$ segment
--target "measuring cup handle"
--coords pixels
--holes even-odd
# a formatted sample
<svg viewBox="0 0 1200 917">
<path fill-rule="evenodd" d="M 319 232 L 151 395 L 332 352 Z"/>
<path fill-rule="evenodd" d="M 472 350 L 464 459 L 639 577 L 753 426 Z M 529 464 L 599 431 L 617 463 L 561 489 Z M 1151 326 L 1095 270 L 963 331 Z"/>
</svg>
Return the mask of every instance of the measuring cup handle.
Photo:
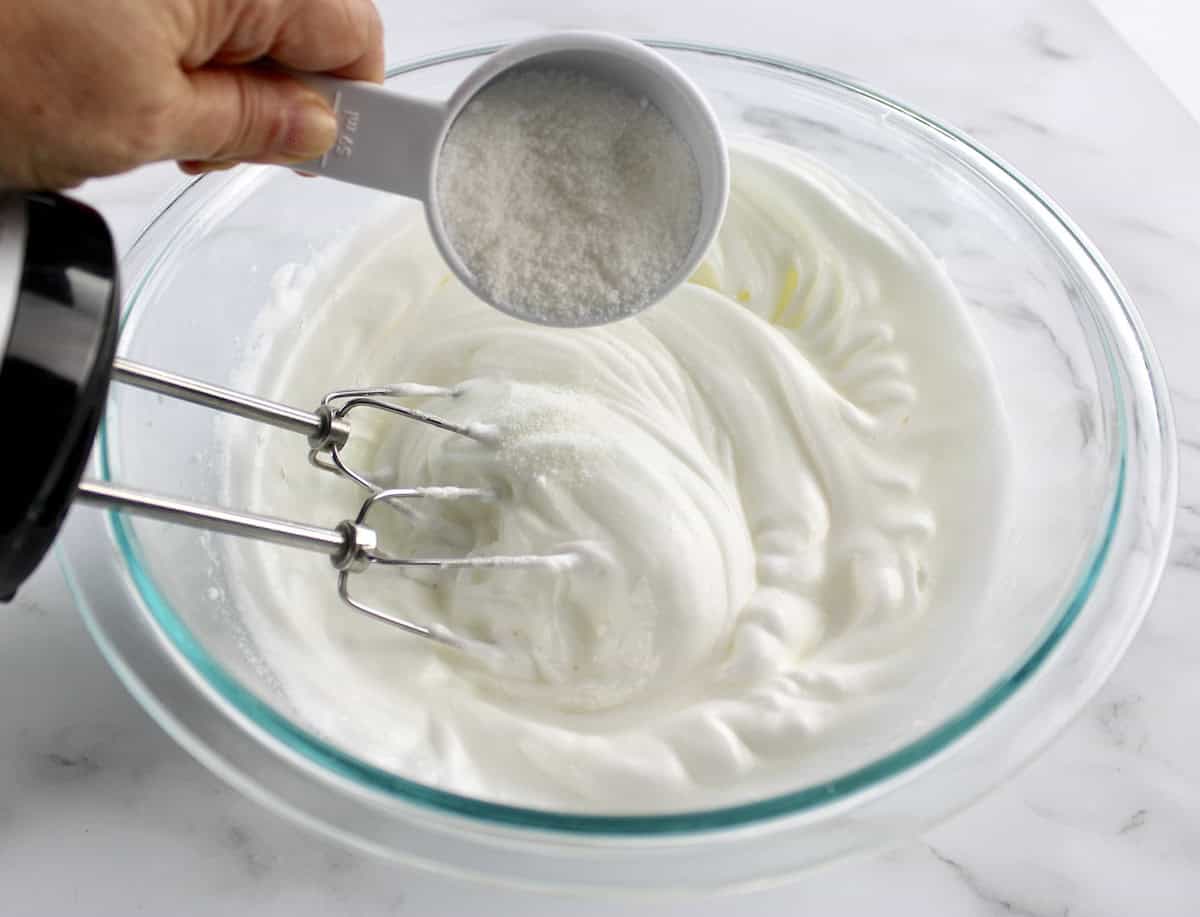
<svg viewBox="0 0 1200 917">
<path fill-rule="evenodd" d="M 446 118 L 446 110 L 440 103 L 401 94 L 372 83 L 292 71 L 291 75 L 320 93 L 335 111 L 338 121 L 338 137 L 333 147 L 323 157 L 293 166 L 297 170 L 398 194 L 424 201 L 429 199 L 433 160 Z"/>
</svg>

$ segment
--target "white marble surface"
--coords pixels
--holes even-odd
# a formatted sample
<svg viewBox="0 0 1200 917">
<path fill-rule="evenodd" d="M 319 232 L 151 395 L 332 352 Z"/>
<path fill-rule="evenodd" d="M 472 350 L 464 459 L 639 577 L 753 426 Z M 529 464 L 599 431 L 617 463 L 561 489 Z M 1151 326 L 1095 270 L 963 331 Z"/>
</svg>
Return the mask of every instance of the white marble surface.
<svg viewBox="0 0 1200 917">
<path fill-rule="evenodd" d="M 1200 5 L 1190 0 L 1091 0 L 1136 52 L 1141 56 L 1195 118 L 1200 118 L 1200 62 L 1195 53 L 1195 41 L 1200 32 Z"/>
<path fill-rule="evenodd" d="M 585 25 L 711 41 L 777 53 L 850 72 L 966 129 L 1030 175 L 1070 211 L 1106 252 L 1139 304 L 1171 379 L 1181 438 L 1181 509 L 1171 563 L 1153 610 L 1123 664 L 1071 728 L 1018 777 L 942 827 L 886 855 L 827 869 L 790 886 L 750 896 L 654 905 L 658 916 L 786 913 L 1088 916 L 1194 915 L 1200 906 L 1200 554 L 1200 312 L 1193 271 L 1200 258 L 1200 128 L 1084 0 L 845 0 L 810 7 L 780 0 L 625 2 L 574 5 L 562 0 L 442 0 L 434 10 L 410 2 L 384 3 L 393 60 L 470 41 L 486 23 L 506 22 L 514 35 L 544 26 Z M 42 570 L 13 606 L 0 610 L 0 914 L 454 914 L 605 915 L 625 912 L 619 903 L 533 898 L 437 879 L 341 850 L 292 826 L 230 790 L 173 744 L 130 698 L 90 643 L 52 563 Z M 127 242 L 174 173 L 163 167 L 85 188 L 84 196 L 100 204 Z"/>
</svg>

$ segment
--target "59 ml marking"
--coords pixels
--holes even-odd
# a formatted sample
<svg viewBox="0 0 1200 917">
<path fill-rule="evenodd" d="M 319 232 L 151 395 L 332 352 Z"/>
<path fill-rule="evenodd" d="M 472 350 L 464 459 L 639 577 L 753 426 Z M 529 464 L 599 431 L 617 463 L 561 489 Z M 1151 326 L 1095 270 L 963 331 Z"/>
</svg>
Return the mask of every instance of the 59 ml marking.
<svg viewBox="0 0 1200 917">
<path fill-rule="evenodd" d="M 341 113 L 341 128 L 333 152 L 337 156 L 347 158 L 353 156 L 355 136 L 359 125 L 359 111 L 346 110 Z"/>
</svg>

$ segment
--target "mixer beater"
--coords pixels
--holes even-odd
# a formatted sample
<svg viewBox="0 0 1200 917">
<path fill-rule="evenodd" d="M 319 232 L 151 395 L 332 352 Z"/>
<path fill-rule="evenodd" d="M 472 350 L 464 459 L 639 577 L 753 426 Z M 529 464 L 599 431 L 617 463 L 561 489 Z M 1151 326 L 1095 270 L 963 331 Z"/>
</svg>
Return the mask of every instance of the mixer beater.
<svg viewBox="0 0 1200 917">
<path fill-rule="evenodd" d="M 374 565 L 404 567 L 464 568 L 527 567 L 564 568 L 574 563 L 577 555 L 570 553 L 413 558 L 396 556 L 379 547 L 377 532 L 365 524 L 373 507 L 411 500 L 498 499 L 497 495 L 486 489 L 449 486 L 397 488 L 381 485 L 351 465 L 344 452 L 351 438 L 350 414 L 357 410 L 376 410 L 418 421 L 491 447 L 496 439 L 496 428 L 484 423 L 462 424 L 398 403 L 394 399 L 419 395 L 457 397 L 456 389 L 408 383 L 330 391 L 312 412 L 118 358 L 113 360 L 113 380 L 304 435 L 309 445 L 309 461 L 316 467 L 349 480 L 368 492 L 356 515 L 327 528 L 184 501 L 89 479 L 80 481 L 76 498 L 84 503 L 191 526 L 327 554 L 337 572 L 337 591 L 342 600 L 356 610 L 415 635 L 462 649 L 465 640 L 447 631 L 414 623 L 356 599 L 349 591 L 349 577 Z"/>
<path fill-rule="evenodd" d="M 449 557 L 406 557 L 387 552 L 366 520 L 375 507 L 400 507 L 411 500 L 494 500 L 500 497 L 487 489 L 450 486 L 388 487 L 352 464 L 346 453 L 355 412 L 378 411 L 432 426 L 491 448 L 497 444 L 499 429 L 487 423 L 460 424 L 401 403 L 400 399 L 415 397 L 458 397 L 457 389 L 406 383 L 331 391 L 313 412 L 114 357 L 119 296 L 115 255 L 107 228 L 94 210 L 55 194 L 0 195 L 0 349 L 0 398 L 8 405 L 36 399 L 40 408 L 27 420 L 28 446 L 9 453 L 11 487 L 0 495 L 0 598 L 8 600 L 50 547 L 72 500 L 170 522 L 327 554 L 336 572 L 338 596 L 353 609 L 414 635 L 462 650 L 479 649 L 477 642 L 437 626 L 417 623 L 357 599 L 350 591 L 351 576 L 373 567 L 566 569 L 579 560 L 575 553 Z M 352 482 L 367 493 L 355 515 L 329 528 L 198 503 L 81 477 L 111 380 L 304 435 L 312 465 Z"/>
</svg>

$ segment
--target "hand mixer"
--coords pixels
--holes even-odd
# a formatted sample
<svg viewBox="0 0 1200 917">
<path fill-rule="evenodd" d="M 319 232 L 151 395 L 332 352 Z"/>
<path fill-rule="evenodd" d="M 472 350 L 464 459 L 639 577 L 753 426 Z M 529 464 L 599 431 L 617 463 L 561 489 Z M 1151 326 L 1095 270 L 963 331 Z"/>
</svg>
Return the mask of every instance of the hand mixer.
<svg viewBox="0 0 1200 917">
<path fill-rule="evenodd" d="M 345 449 L 352 436 L 351 414 L 364 410 L 380 411 L 478 441 L 484 449 L 494 444 L 497 431 L 486 423 L 459 424 L 401 403 L 407 396 L 455 397 L 455 390 L 402 382 L 330 392 L 314 410 L 304 410 L 115 357 L 120 296 L 116 253 L 105 221 L 90 208 L 54 193 L 0 194 L 0 395 L 7 406 L 32 403 L 38 408 L 22 417 L 23 434 L 6 459 L 8 485 L 0 495 L 0 599 L 9 600 L 48 551 L 73 501 L 326 554 L 336 571 L 338 596 L 352 608 L 409 633 L 462 650 L 478 645 L 468 638 L 408 620 L 353 597 L 349 577 L 372 566 L 453 568 L 470 567 L 567 569 L 579 559 L 572 553 L 455 557 L 399 557 L 385 550 L 366 520 L 372 509 L 413 500 L 496 499 L 496 495 L 481 489 L 450 486 L 386 488 L 349 462 Z M 625 85 L 656 103 L 691 145 L 700 171 L 703 196 L 700 227 L 688 262 L 663 286 L 664 293 L 692 272 L 719 227 L 728 191 L 728 163 L 716 120 L 695 87 L 664 58 L 634 41 L 598 33 L 573 32 L 541 37 L 504 48 L 473 72 L 445 105 L 406 97 L 378 86 L 319 76 L 296 74 L 326 96 L 339 116 L 340 137 L 327 157 L 301 167 L 307 171 L 424 200 L 434 240 L 462 282 L 483 298 L 445 236 L 436 202 L 434 177 L 439 148 L 456 116 L 483 87 L 518 66 L 568 67 Z M 356 514 L 329 528 L 183 500 L 82 477 L 101 415 L 110 379 L 291 431 L 306 438 L 311 463 L 355 483 L 367 493 Z"/>
<path fill-rule="evenodd" d="M 0 313 L 0 343 L 6 347 L 0 374 L 0 396 L 7 405 L 32 402 L 37 408 L 25 418 L 22 442 L 6 458 L 8 486 L 0 495 L 0 598 L 10 599 L 49 549 L 72 500 L 185 525 L 253 538 L 328 555 L 336 572 L 338 595 L 350 607 L 409 633 L 461 649 L 472 648 L 473 642 L 440 628 L 423 626 L 361 601 L 350 592 L 349 578 L 373 565 L 413 567 L 569 567 L 576 559 L 568 553 L 456 557 L 400 557 L 386 551 L 365 519 L 373 508 L 414 500 L 496 499 L 484 489 L 449 486 L 386 488 L 352 465 L 344 452 L 352 436 L 351 414 L 365 410 L 381 411 L 473 439 L 486 449 L 495 441 L 495 429 L 484 423 L 459 424 L 398 402 L 413 395 L 455 397 L 453 389 L 402 383 L 329 392 L 314 410 L 309 411 L 115 357 L 119 298 L 115 255 L 108 229 L 96 211 L 54 193 L 0 197 L 0 301 L 11 304 L 10 314 Z M 367 492 L 355 516 L 326 527 L 191 502 L 81 477 L 111 380 L 295 432 L 306 439 L 311 463 L 354 483 Z"/>
</svg>

